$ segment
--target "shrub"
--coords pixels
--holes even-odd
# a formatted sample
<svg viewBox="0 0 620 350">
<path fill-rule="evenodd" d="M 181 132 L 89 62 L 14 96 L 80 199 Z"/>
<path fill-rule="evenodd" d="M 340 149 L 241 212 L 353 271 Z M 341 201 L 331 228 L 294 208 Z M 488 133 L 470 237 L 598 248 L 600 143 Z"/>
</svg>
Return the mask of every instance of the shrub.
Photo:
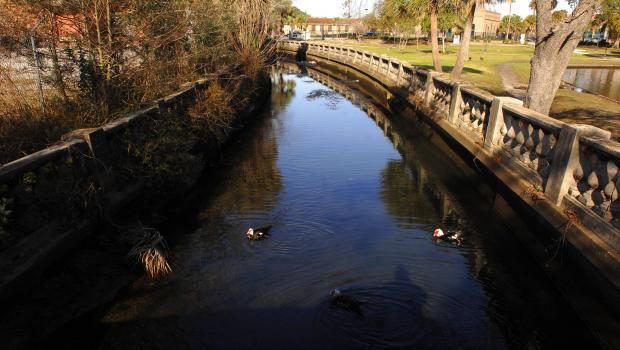
<svg viewBox="0 0 620 350">
<path fill-rule="evenodd" d="M 138 237 L 128 255 L 132 259 L 137 263 L 141 265 L 149 278 L 154 279 L 162 277 L 173 271 L 168 261 L 170 258 L 170 251 L 167 242 L 157 229 L 141 227 L 137 233 Z"/>
</svg>

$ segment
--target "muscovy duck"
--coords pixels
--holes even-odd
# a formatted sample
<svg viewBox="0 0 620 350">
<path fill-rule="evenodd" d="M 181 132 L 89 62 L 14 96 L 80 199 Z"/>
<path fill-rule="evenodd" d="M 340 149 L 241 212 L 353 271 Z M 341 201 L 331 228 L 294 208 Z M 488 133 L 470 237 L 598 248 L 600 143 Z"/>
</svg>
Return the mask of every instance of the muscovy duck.
<svg viewBox="0 0 620 350">
<path fill-rule="evenodd" d="M 255 229 L 251 228 L 250 227 L 246 233 L 246 236 L 251 240 L 259 240 L 268 236 L 268 232 L 271 228 L 273 226 L 269 225 L 267 226 Z"/>
<path fill-rule="evenodd" d="M 439 239 L 447 241 L 455 242 L 459 244 L 463 242 L 464 232 L 460 230 L 446 230 L 445 232 L 441 229 L 438 228 L 434 230 L 433 237 Z"/>
</svg>

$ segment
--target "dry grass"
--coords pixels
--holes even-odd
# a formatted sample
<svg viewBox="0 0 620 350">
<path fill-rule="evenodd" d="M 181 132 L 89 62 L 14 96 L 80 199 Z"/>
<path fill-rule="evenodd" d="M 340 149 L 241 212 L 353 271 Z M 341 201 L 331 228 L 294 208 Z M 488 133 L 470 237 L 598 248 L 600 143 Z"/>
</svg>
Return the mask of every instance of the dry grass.
<svg viewBox="0 0 620 350">
<path fill-rule="evenodd" d="M 215 136 L 219 142 L 223 142 L 226 138 L 233 127 L 233 123 L 236 113 L 242 109 L 247 104 L 249 96 L 245 96 L 239 81 L 232 80 L 225 86 L 216 81 L 212 81 L 206 90 L 199 92 L 195 103 L 189 108 L 188 113 L 192 121 L 192 126 L 195 132 L 203 137 L 210 136 Z"/>
<path fill-rule="evenodd" d="M 269 60 L 273 57 L 275 50 L 275 44 L 270 38 L 271 0 L 236 0 L 233 4 L 233 13 L 235 13 L 237 30 L 233 35 L 234 46 L 239 62 L 248 76 L 253 77 L 268 64 Z"/>
<path fill-rule="evenodd" d="M 138 234 L 140 238 L 136 242 L 128 255 L 143 267 L 149 278 L 154 279 L 165 276 L 173 271 L 168 261 L 170 258 L 170 251 L 166 241 L 165 240 L 158 230 L 150 228 L 141 228 Z"/>
</svg>

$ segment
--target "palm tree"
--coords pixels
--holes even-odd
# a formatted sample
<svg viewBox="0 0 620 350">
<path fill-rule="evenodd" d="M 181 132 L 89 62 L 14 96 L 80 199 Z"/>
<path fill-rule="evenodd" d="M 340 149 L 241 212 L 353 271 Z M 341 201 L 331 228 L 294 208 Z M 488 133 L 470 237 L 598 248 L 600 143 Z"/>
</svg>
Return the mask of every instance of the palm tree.
<svg viewBox="0 0 620 350">
<path fill-rule="evenodd" d="M 406 6 L 414 9 L 413 13 L 425 12 L 430 13 L 430 26 L 432 57 L 434 70 L 438 72 L 442 72 L 442 69 L 439 56 L 438 29 L 438 16 L 440 11 L 457 3 L 460 0 L 405 0 Z"/>
<path fill-rule="evenodd" d="M 462 0 L 460 3 L 462 7 L 466 10 L 467 16 L 462 40 L 460 44 L 455 65 L 451 73 L 454 78 L 459 79 L 464 67 L 466 57 L 469 55 L 469 47 L 471 39 L 472 26 L 476 9 L 479 4 L 482 5 L 495 2 L 500 2 L 503 0 Z"/>
<path fill-rule="evenodd" d="M 526 34 L 526 35 L 529 39 L 530 32 L 531 33 L 535 30 L 536 26 L 536 16 L 532 15 L 529 15 L 524 19 L 523 24 L 523 29 Z"/>
<path fill-rule="evenodd" d="M 534 15 L 536 15 L 536 9 L 537 7 L 536 0 L 531 0 L 529 4 L 529 8 L 534 11 Z M 558 0 L 553 0 L 552 5 L 552 9 L 556 8 L 558 4 Z"/>
<path fill-rule="evenodd" d="M 382 11 L 382 16 L 394 13 L 394 10 L 399 11 L 406 11 L 408 15 L 413 17 L 417 16 L 422 18 L 425 12 L 430 14 L 430 27 L 433 68 L 438 72 L 442 72 L 442 69 L 439 56 L 438 29 L 438 11 L 449 4 L 459 0 L 384 0 Z"/>
<path fill-rule="evenodd" d="M 512 15 L 511 11 L 512 7 L 512 0 L 508 0 L 509 2 L 509 11 L 508 18 L 507 35 L 505 36 L 509 37 L 510 33 L 510 28 Z"/>
</svg>

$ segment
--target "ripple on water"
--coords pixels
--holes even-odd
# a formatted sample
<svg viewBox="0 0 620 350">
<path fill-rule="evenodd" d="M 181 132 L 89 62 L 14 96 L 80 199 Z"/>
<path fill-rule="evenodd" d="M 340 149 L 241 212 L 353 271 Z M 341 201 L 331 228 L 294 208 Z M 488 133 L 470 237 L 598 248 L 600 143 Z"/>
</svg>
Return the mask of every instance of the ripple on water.
<svg viewBox="0 0 620 350">
<path fill-rule="evenodd" d="M 340 290 L 345 294 L 362 302 L 362 316 L 343 308 L 332 305 L 328 295 L 317 310 L 315 321 L 316 327 L 328 329 L 337 336 L 349 338 L 357 343 L 372 347 L 384 347 L 388 348 L 421 346 L 441 332 L 441 328 L 436 326 L 434 322 L 426 316 L 424 310 L 425 293 L 407 281 L 398 281 L 382 286 L 370 287 L 354 286 L 344 287 Z"/>
</svg>

